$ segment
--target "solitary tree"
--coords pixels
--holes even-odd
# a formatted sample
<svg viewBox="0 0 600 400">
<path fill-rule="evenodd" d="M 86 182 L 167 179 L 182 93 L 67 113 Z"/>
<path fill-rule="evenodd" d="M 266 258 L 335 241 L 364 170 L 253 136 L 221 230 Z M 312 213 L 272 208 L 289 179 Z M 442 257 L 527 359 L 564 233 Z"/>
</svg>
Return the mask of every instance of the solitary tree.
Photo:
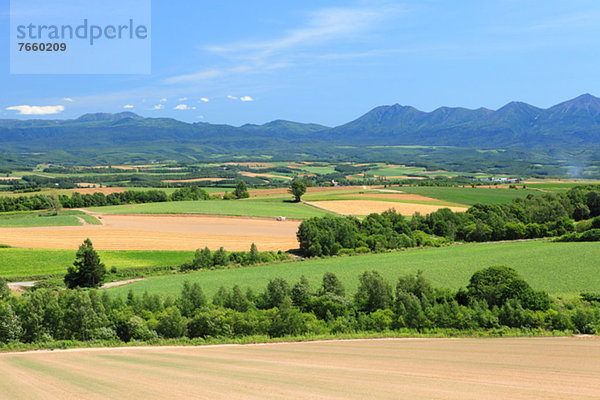
<svg viewBox="0 0 600 400">
<path fill-rule="evenodd" d="M 105 265 L 100 262 L 100 259 L 97 253 L 94 249 L 91 241 L 88 237 L 80 246 L 77 252 L 75 261 L 73 266 L 69 268 L 67 273 L 64 278 L 65 283 L 69 288 L 84 287 L 98 287 L 103 283 L 106 270 Z"/>
<path fill-rule="evenodd" d="M 294 197 L 295 202 L 300 202 L 301 198 L 301 196 L 305 194 L 306 190 L 306 185 L 302 182 L 297 180 L 293 182 L 292 183 L 290 188 L 289 191 Z"/>
<path fill-rule="evenodd" d="M 57 193 L 52 193 L 54 194 L 48 195 L 46 197 L 46 201 L 50 210 L 51 210 L 53 215 L 58 215 L 58 213 L 62 207 L 62 204 L 59 199 Z"/>
<path fill-rule="evenodd" d="M 234 194 L 237 199 L 248 198 L 250 197 L 247 187 L 247 186 L 244 181 L 239 181 L 234 192 Z"/>
</svg>

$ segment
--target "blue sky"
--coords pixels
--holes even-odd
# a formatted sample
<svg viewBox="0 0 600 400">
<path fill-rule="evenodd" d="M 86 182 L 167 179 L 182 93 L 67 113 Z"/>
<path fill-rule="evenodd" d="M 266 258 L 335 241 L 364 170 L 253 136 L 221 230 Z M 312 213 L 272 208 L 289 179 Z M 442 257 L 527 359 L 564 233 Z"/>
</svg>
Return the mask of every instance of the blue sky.
<svg viewBox="0 0 600 400">
<path fill-rule="evenodd" d="M 9 70 L 9 1 L 0 0 L 0 59 L 0 118 L 72 118 L 88 112 L 111 112 L 132 111 L 147 117 L 173 117 L 181 120 L 231 124 L 262 123 L 277 119 L 319 123 L 332 126 L 347 122 L 380 105 L 398 103 L 429 111 L 441 106 L 485 107 L 496 109 L 512 100 L 524 101 L 540 107 L 547 107 L 587 92 L 600 96 L 600 3 L 596 1 L 511 0 L 443 1 L 424 0 L 412 1 L 312 1 L 231 1 L 177 0 L 152 2 L 152 73 L 148 75 L 10 75 Z M 42 107 L 59 114 L 23 115 L 6 108 L 22 105 Z"/>
</svg>

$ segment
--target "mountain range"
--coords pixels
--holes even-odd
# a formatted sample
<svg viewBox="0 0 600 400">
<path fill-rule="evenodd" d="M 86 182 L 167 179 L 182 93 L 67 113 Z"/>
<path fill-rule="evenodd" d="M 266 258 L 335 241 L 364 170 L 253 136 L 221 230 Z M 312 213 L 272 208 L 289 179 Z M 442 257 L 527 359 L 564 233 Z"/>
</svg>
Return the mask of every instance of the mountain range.
<svg viewBox="0 0 600 400">
<path fill-rule="evenodd" d="M 543 109 L 521 102 L 512 102 L 497 110 L 442 107 L 430 112 L 424 112 L 410 106 L 394 105 L 377 107 L 355 120 L 333 128 L 320 125 L 279 120 L 260 125 L 247 124 L 239 127 L 205 123 L 187 123 L 168 118 L 145 118 L 130 112 L 111 114 L 101 113 L 87 114 L 73 120 L 46 120 L 42 119 L 22 120 L 8 119 L 0 120 L 0 153 L 22 154 L 26 153 L 47 154 L 59 152 L 76 158 L 91 152 L 96 155 L 118 152 L 151 155 L 155 158 L 173 158 L 180 153 L 200 160 L 208 155 L 221 154 L 243 155 L 254 154 L 279 154 L 283 152 L 333 155 L 336 148 L 347 146 L 453 146 L 465 148 L 534 150 L 545 152 L 584 149 L 600 147 L 600 99 L 589 94 Z"/>
</svg>

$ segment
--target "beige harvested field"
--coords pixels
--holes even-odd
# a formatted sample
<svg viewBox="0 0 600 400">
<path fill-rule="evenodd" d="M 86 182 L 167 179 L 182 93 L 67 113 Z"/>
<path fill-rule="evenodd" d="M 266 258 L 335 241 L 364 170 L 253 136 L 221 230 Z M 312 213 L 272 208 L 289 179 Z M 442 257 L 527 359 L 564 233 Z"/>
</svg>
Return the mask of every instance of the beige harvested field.
<svg viewBox="0 0 600 400">
<path fill-rule="evenodd" d="M 22 178 L 20 177 L 0 177 L 0 181 L 4 181 L 19 180 Z"/>
<path fill-rule="evenodd" d="M 370 187 L 364 186 L 339 186 L 335 187 L 308 187 L 306 194 L 322 193 L 344 191 L 354 190 L 358 189 L 363 190 L 370 188 L 382 187 L 380 186 L 374 186 Z M 272 189 L 263 189 L 249 190 L 250 197 L 264 197 L 269 196 L 289 194 L 289 188 L 276 188 Z M 222 193 L 212 193 L 215 194 L 224 194 Z"/>
<path fill-rule="evenodd" d="M 571 338 L 504 338 L 500 339 L 402 339 L 330 341 L 257 345 L 232 345 L 197 347 L 90 349 L 65 351 L 0 354 L 0 399 L 22 400 L 53 399 L 211 399 L 330 399 L 491 400 L 502 399 L 521 400 L 598 399 L 600 395 L 600 340 Z"/>
<path fill-rule="evenodd" d="M 331 201 L 318 201 L 307 203 L 317 207 L 335 212 L 340 214 L 355 215 L 367 215 L 371 213 L 380 213 L 391 209 L 395 209 L 399 213 L 403 215 L 412 215 L 416 212 L 423 214 L 429 214 L 441 208 L 448 208 L 455 212 L 466 211 L 467 207 L 450 207 L 443 205 L 430 205 L 411 203 L 404 203 L 373 200 L 333 200 Z"/>
<path fill-rule="evenodd" d="M 364 198 L 375 198 L 396 200 L 411 201 L 419 201 L 436 202 L 440 202 L 440 200 L 420 195 L 412 194 L 403 194 L 397 191 L 393 191 L 396 193 L 367 193 L 351 194 L 347 194 L 339 195 L 340 198 L 346 197 L 355 198 L 359 197 Z"/>
<path fill-rule="evenodd" d="M 88 194 L 101 193 L 105 195 L 108 195 L 114 193 L 121 193 L 126 191 L 127 189 L 120 187 L 92 187 L 90 188 L 84 188 L 72 189 L 73 192 L 76 192 L 82 194 Z"/>
<path fill-rule="evenodd" d="M 382 178 L 391 179 L 405 179 L 422 180 L 426 179 L 425 177 L 415 176 L 397 175 L 399 176 L 381 176 Z"/>
<path fill-rule="evenodd" d="M 84 182 L 80 182 L 76 183 L 76 186 L 82 188 L 100 188 L 104 187 L 100 184 Z"/>
<path fill-rule="evenodd" d="M 296 234 L 300 221 L 280 221 L 265 219 L 237 217 L 174 215 L 101 215 L 102 225 L 90 225 L 70 227 L 0 228 L 0 242 L 16 247 L 63 249 L 76 249 L 85 238 L 90 238 L 97 249 L 108 250 L 193 250 L 207 246 L 212 249 L 217 249 L 222 246 L 226 249 L 232 251 L 248 250 L 253 242 L 263 251 L 270 250 L 286 250 L 298 247 Z"/>
<path fill-rule="evenodd" d="M 178 183 L 189 182 L 214 182 L 226 180 L 229 179 L 233 179 L 231 178 L 194 178 L 194 179 L 174 180 L 163 180 L 163 182 L 170 183 L 175 183 L 180 182 Z"/>
<path fill-rule="evenodd" d="M 267 168 L 274 167 L 274 164 L 270 163 L 252 162 L 227 162 L 229 163 L 225 163 L 225 165 L 229 165 L 242 166 L 257 168 Z"/>
<path fill-rule="evenodd" d="M 266 173 L 255 173 L 246 171 L 242 171 L 238 173 L 243 176 L 251 177 L 255 177 L 278 178 L 289 180 L 292 180 L 292 178 L 287 176 L 270 174 Z"/>
</svg>

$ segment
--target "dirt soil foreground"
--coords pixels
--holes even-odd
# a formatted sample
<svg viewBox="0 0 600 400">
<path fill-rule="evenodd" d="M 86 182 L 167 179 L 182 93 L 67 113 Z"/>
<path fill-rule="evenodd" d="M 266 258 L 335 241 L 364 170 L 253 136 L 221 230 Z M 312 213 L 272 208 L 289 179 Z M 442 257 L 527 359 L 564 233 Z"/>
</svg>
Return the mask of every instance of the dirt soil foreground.
<svg viewBox="0 0 600 400">
<path fill-rule="evenodd" d="M 0 228 L 0 242 L 16 247 L 60 249 L 76 249 L 87 238 L 91 239 L 96 249 L 107 250 L 193 250 L 207 246 L 215 250 L 222 246 L 229 251 L 248 251 L 253 241 L 261 251 L 298 248 L 296 234 L 300 221 L 277 221 L 273 219 L 234 217 L 183 215 L 105 215 L 101 216 L 102 225 L 90 225 L 70 227 Z"/>
<path fill-rule="evenodd" d="M 513 400 L 600 399 L 600 340 L 581 338 L 503 338 L 499 339 L 395 339 L 330 341 L 257 345 L 232 345 L 197 347 L 129 348 L 0 354 L 0 399 L 223 399 L 447 399 L 474 400 L 509 399 Z"/>
</svg>

